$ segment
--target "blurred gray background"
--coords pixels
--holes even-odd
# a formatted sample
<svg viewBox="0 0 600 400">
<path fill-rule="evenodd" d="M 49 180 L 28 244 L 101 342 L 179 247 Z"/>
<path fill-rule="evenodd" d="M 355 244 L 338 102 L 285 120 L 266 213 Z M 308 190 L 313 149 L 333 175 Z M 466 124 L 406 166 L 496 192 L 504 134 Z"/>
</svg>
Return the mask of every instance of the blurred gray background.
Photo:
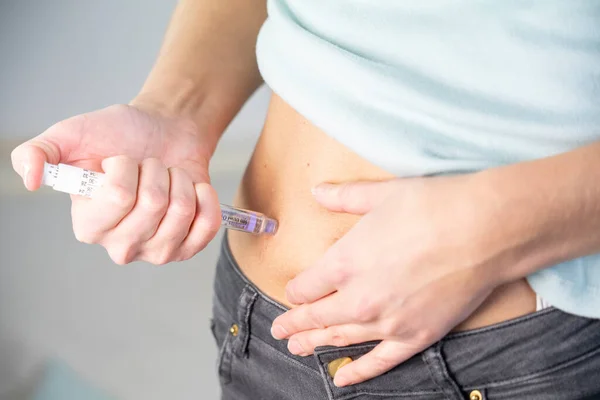
<svg viewBox="0 0 600 400">
<path fill-rule="evenodd" d="M 161 267 L 138 263 L 123 267 L 113 265 L 102 248 L 77 243 L 71 230 L 70 203 L 67 195 L 44 189 L 34 193 L 26 192 L 10 166 L 9 153 L 17 144 L 36 135 L 63 118 L 109 105 L 129 101 L 141 86 L 155 58 L 176 0 L 120 0 L 86 1 L 0 0 L 0 358 L 0 400 L 41 399 L 40 386 L 53 373 L 62 372 L 62 384 L 54 387 L 56 400 L 72 400 L 56 393 L 70 385 L 73 393 L 93 388 L 117 400 L 216 399 L 219 394 L 215 366 L 216 351 L 209 327 L 211 288 L 218 248 L 218 241 L 189 261 Z M 230 201 L 264 120 L 269 92 L 263 87 L 248 103 L 228 129 L 211 165 L 213 180 L 222 202 Z"/>
</svg>

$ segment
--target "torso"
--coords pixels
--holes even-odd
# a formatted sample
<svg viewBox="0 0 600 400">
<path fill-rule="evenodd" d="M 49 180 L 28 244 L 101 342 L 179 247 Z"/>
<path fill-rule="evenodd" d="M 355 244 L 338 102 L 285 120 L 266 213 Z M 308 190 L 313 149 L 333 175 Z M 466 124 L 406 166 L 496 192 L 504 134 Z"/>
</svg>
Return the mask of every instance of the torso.
<svg viewBox="0 0 600 400">
<path fill-rule="evenodd" d="M 264 127 L 235 199 L 234 206 L 261 212 L 279 221 L 279 231 L 273 236 L 264 235 L 256 236 L 234 231 L 227 232 L 232 253 L 243 272 L 258 288 L 273 299 L 290 307 L 285 297 L 285 287 L 288 281 L 310 266 L 336 241 L 340 238 L 358 221 L 359 217 L 345 214 L 335 214 L 325 210 L 314 201 L 310 189 L 320 182 L 339 182 L 359 180 L 379 180 L 395 178 L 391 174 L 370 163 L 328 136 L 304 118 L 277 96 L 273 95 Z M 466 320 L 454 330 L 470 329 L 499 322 L 535 311 L 535 295 L 524 279 L 501 286 Z"/>
</svg>

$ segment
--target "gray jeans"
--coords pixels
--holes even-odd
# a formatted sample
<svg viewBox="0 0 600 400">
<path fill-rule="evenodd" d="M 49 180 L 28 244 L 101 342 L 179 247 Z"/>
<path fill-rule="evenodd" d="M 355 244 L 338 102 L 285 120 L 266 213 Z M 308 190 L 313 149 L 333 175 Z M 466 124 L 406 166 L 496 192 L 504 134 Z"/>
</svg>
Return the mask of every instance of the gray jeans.
<svg viewBox="0 0 600 400">
<path fill-rule="evenodd" d="M 211 326 L 219 351 L 217 366 L 222 392 L 222 400 L 301 400 L 324 399 L 337 400 L 360 399 L 426 399 L 430 400 L 489 399 L 600 399 L 600 321 L 567 314 L 553 307 L 488 327 L 451 334 L 387 373 L 366 382 L 348 387 L 336 388 L 328 370 L 329 364 L 344 357 L 357 358 L 369 351 L 377 344 L 372 342 L 340 348 L 327 346 L 318 348 L 313 356 L 305 357 L 294 356 L 287 351 L 286 342 L 273 339 L 269 333 L 272 321 L 288 309 L 262 294 L 242 273 L 232 257 L 225 237 L 217 267 L 214 287 L 213 314 Z"/>
</svg>

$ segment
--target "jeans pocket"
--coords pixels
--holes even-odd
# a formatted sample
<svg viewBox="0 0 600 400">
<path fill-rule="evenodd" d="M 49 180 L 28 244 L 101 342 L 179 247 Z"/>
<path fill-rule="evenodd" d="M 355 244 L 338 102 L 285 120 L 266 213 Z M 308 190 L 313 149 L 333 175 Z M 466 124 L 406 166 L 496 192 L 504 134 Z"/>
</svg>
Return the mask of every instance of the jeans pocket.
<svg viewBox="0 0 600 400">
<path fill-rule="evenodd" d="M 315 355 L 321 374 L 322 379 L 331 399 L 338 400 L 363 399 L 367 400 L 402 399 L 417 399 L 438 400 L 445 399 L 444 395 L 430 378 L 429 372 L 420 355 L 415 356 L 389 371 L 376 377 L 360 383 L 344 387 L 336 387 L 333 382 L 333 378 L 337 369 L 334 365 L 343 360 L 353 361 L 365 355 L 374 349 L 378 342 L 369 342 L 343 347 L 324 346 L 315 348 Z"/>
</svg>

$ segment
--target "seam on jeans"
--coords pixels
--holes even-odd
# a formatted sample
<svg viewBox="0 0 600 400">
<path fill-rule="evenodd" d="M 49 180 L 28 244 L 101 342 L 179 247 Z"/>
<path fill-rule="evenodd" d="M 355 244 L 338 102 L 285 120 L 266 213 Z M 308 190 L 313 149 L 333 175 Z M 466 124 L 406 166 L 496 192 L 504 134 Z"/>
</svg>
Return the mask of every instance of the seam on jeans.
<svg viewBox="0 0 600 400">
<path fill-rule="evenodd" d="M 430 360 L 431 357 L 429 353 L 433 350 L 430 349 L 434 346 L 431 346 L 431 347 L 424 350 L 421 354 L 421 358 L 424 363 L 425 363 L 428 374 L 430 378 L 439 389 L 439 391 L 443 393 L 444 392 L 444 388 L 439 384 L 433 371 L 435 367 L 434 365 L 430 365 L 432 364 Z"/>
<path fill-rule="evenodd" d="M 385 397 L 395 396 L 393 398 L 401 397 L 424 396 L 438 395 L 444 392 L 440 390 L 416 391 L 399 391 L 391 389 L 380 390 L 372 389 L 363 389 L 359 387 L 360 383 L 353 386 L 355 390 L 351 393 L 341 395 L 336 397 L 329 384 L 328 373 L 325 369 L 325 362 L 321 361 L 320 356 L 322 356 L 324 352 L 315 353 L 316 358 L 317 356 L 319 369 L 327 391 L 329 400 L 337 400 L 352 399 L 359 395 L 363 395 L 364 394 Z M 348 348 L 340 348 L 336 350 L 344 350 Z M 326 351 L 329 352 L 334 351 L 337 349 L 333 349 Z M 369 346 L 357 346 L 360 347 L 371 347 Z M 376 377 L 372 379 L 378 379 Z"/>
<path fill-rule="evenodd" d="M 422 352 L 422 359 L 426 364 L 429 375 L 432 380 L 444 395 L 461 398 L 462 394 L 456 382 L 450 376 L 445 362 L 441 354 L 441 349 L 442 343 L 438 341 L 438 342 L 428 348 Z M 441 378 L 437 375 L 441 375 Z"/>
<path fill-rule="evenodd" d="M 257 294 L 251 286 L 246 286 L 242 291 L 239 302 L 243 309 L 239 310 L 242 313 L 238 313 L 239 322 L 241 325 L 242 331 L 240 337 L 238 338 L 239 346 L 234 346 L 238 348 L 242 356 L 246 358 L 248 357 L 248 351 L 247 351 L 250 335 L 251 328 L 250 325 L 250 315 L 253 307 L 256 300 Z"/>
<path fill-rule="evenodd" d="M 251 333 L 250 336 L 260 342 L 267 346 L 273 351 L 275 352 L 282 357 L 291 362 L 295 365 L 302 367 L 302 368 L 307 370 L 321 377 L 321 376 L 318 371 L 288 356 L 259 337 Z"/>
<path fill-rule="evenodd" d="M 338 347 L 327 349 L 320 349 L 317 351 L 314 352 L 319 354 L 325 354 L 335 352 L 342 352 L 350 350 L 359 350 L 376 347 L 376 344 L 356 344 L 358 345 L 353 345 L 342 347 Z"/>
<path fill-rule="evenodd" d="M 244 282 L 246 284 L 252 287 L 258 294 L 261 298 L 271 304 L 280 309 L 284 311 L 289 311 L 289 309 L 268 296 L 264 293 L 251 282 L 247 278 L 242 272 L 239 266 L 232 256 L 230 249 L 226 233 L 223 240 L 225 245 L 221 247 L 221 253 L 224 254 L 230 263 L 234 271 Z"/>
<path fill-rule="evenodd" d="M 334 400 L 334 395 L 331 387 L 329 383 L 328 374 L 325 370 L 325 363 L 321 361 L 320 356 L 321 355 L 315 352 L 314 351 L 313 356 L 317 361 L 317 363 L 319 370 L 320 374 L 320 378 L 325 388 L 328 398 L 328 400 Z"/>
<path fill-rule="evenodd" d="M 370 395 L 383 397 L 387 397 L 394 396 L 394 398 L 402 397 L 402 398 L 418 396 L 425 396 L 438 395 L 442 393 L 434 391 L 405 392 L 381 392 L 365 390 L 358 390 L 358 391 L 341 396 L 335 398 L 335 400 L 350 400 L 355 398 L 360 395 Z"/>
<path fill-rule="evenodd" d="M 444 392 L 435 390 L 429 391 L 420 391 L 402 392 L 390 390 L 357 389 L 351 393 L 339 396 L 335 396 L 328 382 L 328 373 L 325 369 L 323 362 L 319 362 L 320 375 L 324 383 L 328 396 L 328 400 L 340 400 L 353 399 L 360 395 L 370 395 L 384 397 L 394 396 L 394 398 L 401 397 L 428 396 L 440 394 Z M 356 388 L 356 385 L 360 385 L 360 383 L 353 386 Z"/>
<path fill-rule="evenodd" d="M 533 380 L 539 378 L 543 378 L 548 375 L 583 361 L 597 354 L 600 355 L 600 346 L 598 348 L 572 359 L 559 364 L 550 368 L 523 376 L 503 381 L 494 381 L 477 386 L 465 387 L 464 390 L 471 390 L 479 387 L 490 388 L 502 387 L 503 386 Z"/>
<path fill-rule="evenodd" d="M 443 338 L 444 341 L 450 341 L 456 339 L 467 337 L 475 335 L 494 331 L 506 328 L 511 327 L 520 323 L 528 321 L 545 315 L 550 313 L 557 312 L 561 311 L 557 309 L 552 307 L 506 321 L 501 322 L 496 324 L 467 331 L 451 333 Z"/>
</svg>

